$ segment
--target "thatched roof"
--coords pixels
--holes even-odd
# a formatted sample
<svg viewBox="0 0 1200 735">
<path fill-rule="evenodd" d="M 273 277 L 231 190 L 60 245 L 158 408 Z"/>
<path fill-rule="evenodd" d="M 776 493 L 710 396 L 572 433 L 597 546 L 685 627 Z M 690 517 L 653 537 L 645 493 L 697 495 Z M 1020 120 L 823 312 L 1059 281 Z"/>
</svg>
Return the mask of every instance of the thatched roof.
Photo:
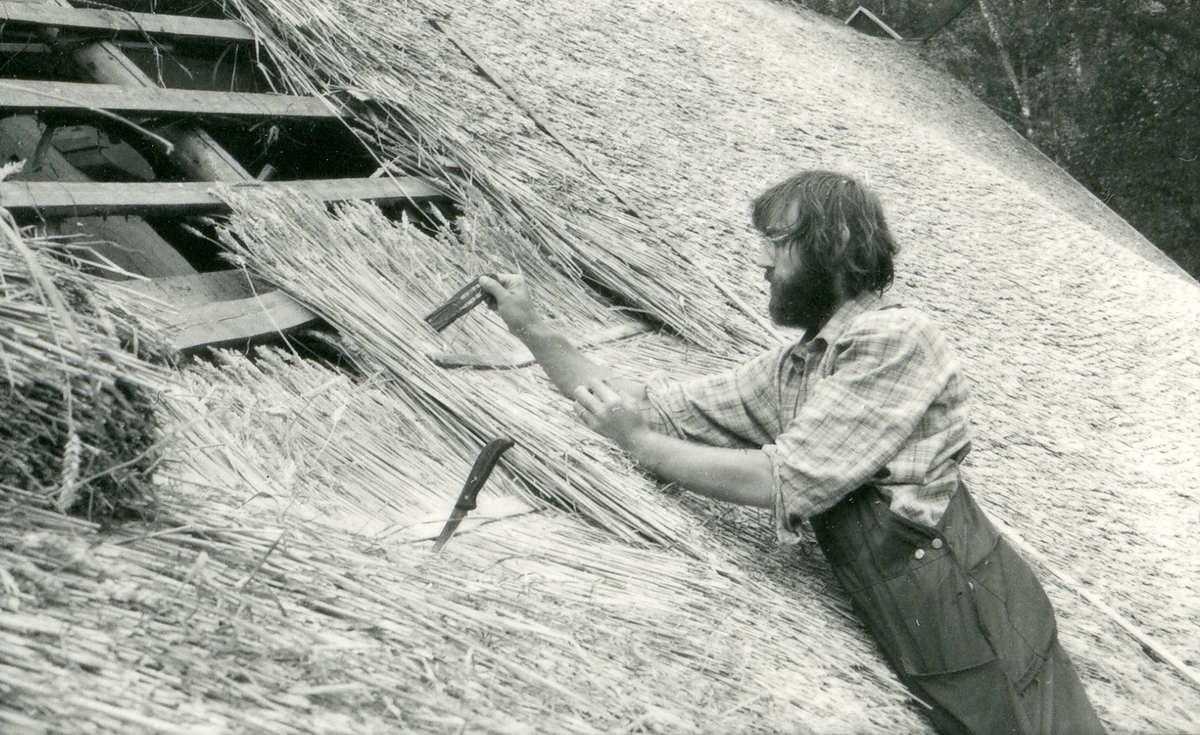
<svg viewBox="0 0 1200 735">
<path fill-rule="evenodd" d="M 896 292 L 932 312 L 961 352 L 975 388 L 976 449 L 966 470 L 981 502 L 1031 546 L 1058 612 L 1061 633 L 1105 722 L 1114 732 L 1200 732 L 1200 691 L 1054 574 L 1067 573 L 1190 667 L 1197 666 L 1198 434 L 1200 287 L 1139 253 L 1147 244 L 954 84 L 922 65 L 914 49 L 860 36 L 830 21 L 771 2 L 602 3 L 589 1 L 444 5 L 341 1 L 231 4 L 258 32 L 295 89 L 366 98 L 361 125 L 379 155 L 460 191 L 467 210 L 458 234 L 432 238 L 361 205 L 329 213 L 300 201 L 222 190 L 237 211 L 222 231 L 245 265 L 280 285 L 334 325 L 358 372 L 346 374 L 274 349 L 253 360 L 231 353 L 179 368 L 156 410 L 170 443 L 158 472 L 159 521 L 102 529 L 6 493 L 0 524 L 0 720 L 6 731 L 364 732 L 923 731 L 928 727 L 857 625 L 814 548 L 776 549 L 766 517 L 659 490 L 611 447 L 575 423 L 536 368 L 444 371 L 425 357 L 432 350 L 494 355 L 516 347 L 488 313 L 474 312 L 439 338 L 419 318 L 476 271 L 519 268 L 530 274 L 553 317 L 584 335 L 635 319 L 588 286 L 596 282 L 665 328 L 594 351 L 638 376 L 660 369 L 691 375 L 731 363 L 773 339 L 705 278 L 708 272 L 758 309 L 764 301 L 745 212 L 749 195 L 797 167 L 835 167 L 866 176 L 883 197 L 904 248 Z M 450 10 L 452 25 L 656 227 L 626 215 L 617 199 L 425 20 Z M 428 549 L 479 447 L 498 432 L 518 438 L 467 524 L 438 557 Z"/>
</svg>

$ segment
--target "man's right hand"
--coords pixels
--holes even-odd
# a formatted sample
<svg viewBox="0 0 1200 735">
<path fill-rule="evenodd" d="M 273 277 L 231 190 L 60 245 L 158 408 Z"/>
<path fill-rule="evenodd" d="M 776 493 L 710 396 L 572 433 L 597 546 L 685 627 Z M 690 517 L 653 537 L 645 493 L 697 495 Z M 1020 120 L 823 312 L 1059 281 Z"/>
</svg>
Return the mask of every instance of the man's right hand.
<svg viewBox="0 0 1200 735">
<path fill-rule="evenodd" d="M 510 332 L 524 343 L 560 392 L 574 398 L 577 388 L 596 381 L 608 381 L 606 386 L 629 397 L 638 407 L 647 400 L 645 387 L 639 382 L 615 378 L 607 365 L 597 363 L 581 353 L 553 323 L 544 321 L 534 305 L 525 277 L 517 274 L 501 274 L 494 277 L 480 276 L 479 283 L 484 292 L 494 300 L 494 309 L 502 318 Z"/>
<path fill-rule="evenodd" d="M 495 279 L 484 275 L 479 278 L 479 283 L 484 292 L 494 300 L 494 309 L 505 323 L 510 332 L 519 338 L 523 337 L 529 329 L 542 320 L 533 302 L 525 277 L 518 274 L 498 274 Z"/>
</svg>

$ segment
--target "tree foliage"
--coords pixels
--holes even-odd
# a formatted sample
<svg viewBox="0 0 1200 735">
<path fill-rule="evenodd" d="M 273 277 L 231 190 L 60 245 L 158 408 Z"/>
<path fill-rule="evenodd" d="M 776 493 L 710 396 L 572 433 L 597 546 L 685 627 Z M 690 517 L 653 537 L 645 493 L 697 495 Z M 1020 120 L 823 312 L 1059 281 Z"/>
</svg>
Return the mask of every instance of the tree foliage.
<svg viewBox="0 0 1200 735">
<path fill-rule="evenodd" d="M 1017 129 L 1107 203 L 1194 276 L 1200 277 L 1200 96 L 1200 0 L 853 0 L 807 0 L 806 6 L 844 19 L 861 3 L 907 38 L 920 38 L 941 20 L 954 18 L 921 46 L 926 58 L 972 86 L 979 96 Z"/>
</svg>

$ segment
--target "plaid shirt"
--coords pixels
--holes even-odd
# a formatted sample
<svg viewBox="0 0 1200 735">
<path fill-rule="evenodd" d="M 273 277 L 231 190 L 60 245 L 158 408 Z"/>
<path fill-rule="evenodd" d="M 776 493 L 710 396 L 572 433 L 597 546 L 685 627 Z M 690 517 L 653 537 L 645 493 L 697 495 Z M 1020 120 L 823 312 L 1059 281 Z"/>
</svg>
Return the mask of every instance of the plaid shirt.
<svg viewBox="0 0 1200 735">
<path fill-rule="evenodd" d="M 969 449 L 965 382 L 953 353 L 940 331 L 923 312 L 887 302 L 872 292 L 845 303 L 813 339 L 780 346 L 728 372 L 677 384 L 656 377 L 648 386 L 653 427 L 662 433 L 713 446 L 763 449 L 771 459 L 776 499 L 775 513 L 780 539 L 796 537 L 796 523 L 831 507 L 845 495 L 870 481 L 889 499 L 891 510 L 908 519 L 931 527 L 937 523 L 958 485 L 958 464 Z"/>
</svg>

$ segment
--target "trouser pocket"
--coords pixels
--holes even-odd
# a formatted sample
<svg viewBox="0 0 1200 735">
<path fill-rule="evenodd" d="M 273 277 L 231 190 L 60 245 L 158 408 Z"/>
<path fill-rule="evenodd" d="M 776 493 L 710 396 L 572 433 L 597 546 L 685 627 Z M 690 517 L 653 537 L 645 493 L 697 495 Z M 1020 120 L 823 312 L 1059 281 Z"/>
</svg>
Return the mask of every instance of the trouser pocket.
<svg viewBox="0 0 1200 735">
<path fill-rule="evenodd" d="M 934 555 L 927 552 L 924 558 L 898 574 L 856 590 L 848 590 L 868 626 L 880 632 L 881 642 L 903 674 L 910 675 L 936 674 L 972 669 L 996 658 L 995 652 L 984 635 L 968 580 L 952 555 L 945 553 Z"/>
<path fill-rule="evenodd" d="M 969 571 L 977 608 L 983 628 L 1015 688 L 1020 692 L 1036 676 L 1043 666 L 1056 639 L 1056 625 L 1051 603 L 1028 565 L 1005 539 L 1000 539 L 991 554 Z"/>
<path fill-rule="evenodd" d="M 945 513 L 938 529 L 967 573 L 982 627 L 1016 690 L 1021 692 L 1041 669 L 1056 638 L 1056 625 L 1051 603 L 1029 565 L 997 531 L 978 506 L 965 486 L 961 484 Z"/>
<path fill-rule="evenodd" d="M 903 681 L 916 696 L 932 708 L 928 714 L 940 733 L 980 735 L 1026 735 L 1030 730 L 1013 683 L 983 627 L 968 576 L 951 554 L 942 554 L 901 574 L 850 593 L 858 612 Z"/>
</svg>

